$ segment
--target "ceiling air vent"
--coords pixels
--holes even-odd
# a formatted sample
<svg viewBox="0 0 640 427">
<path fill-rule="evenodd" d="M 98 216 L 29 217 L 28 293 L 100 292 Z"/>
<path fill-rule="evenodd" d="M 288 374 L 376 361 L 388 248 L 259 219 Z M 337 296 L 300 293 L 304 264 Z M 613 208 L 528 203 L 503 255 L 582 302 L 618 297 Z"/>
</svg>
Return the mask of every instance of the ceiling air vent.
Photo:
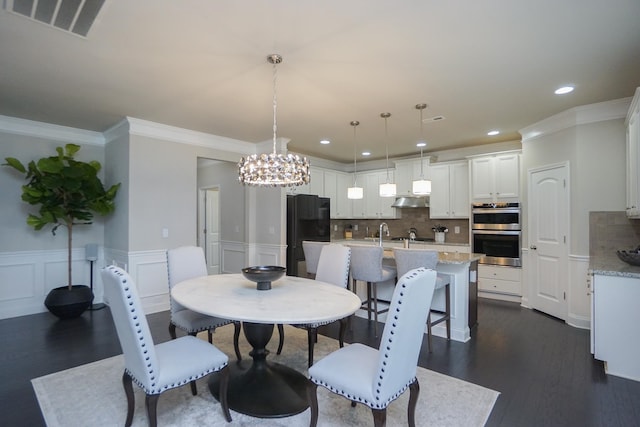
<svg viewBox="0 0 640 427">
<path fill-rule="evenodd" d="M 424 123 L 435 122 L 445 120 L 445 117 L 440 115 L 439 116 L 429 117 L 431 118 L 426 118 L 421 121 Z"/>
<path fill-rule="evenodd" d="M 106 0 L 5 0 L 4 5 L 5 9 L 39 22 L 84 37 L 86 37 L 103 5 Z"/>
</svg>

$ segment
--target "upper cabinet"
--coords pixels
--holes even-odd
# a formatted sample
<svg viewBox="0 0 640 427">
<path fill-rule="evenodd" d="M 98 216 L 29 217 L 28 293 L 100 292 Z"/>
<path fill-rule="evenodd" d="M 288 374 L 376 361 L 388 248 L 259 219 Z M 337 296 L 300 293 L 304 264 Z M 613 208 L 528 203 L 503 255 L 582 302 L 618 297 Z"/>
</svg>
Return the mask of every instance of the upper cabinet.
<svg viewBox="0 0 640 427">
<path fill-rule="evenodd" d="M 351 174 L 330 170 L 324 170 L 323 174 L 324 192 L 324 197 L 327 197 L 331 199 L 330 208 L 330 217 L 333 219 L 343 219 L 352 217 L 352 212 L 350 200 L 347 197 L 347 189 L 351 184 Z"/>
<path fill-rule="evenodd" d="M 420 179 L 422 169 L 424 179 L 430 179 L 430 161 L 429 157 L 425 157 L 421 160 L 419 159 L 408 159 L 395 161 L 395 168 L 394 172 L 395 182 L 397 186 L 397 196 L 413 196 L 412 188 L 413 186 L 413 181 Z"/>
<path fill-rule="evenodd" d="M 470 209 L 469 194 L 469 179 L 468 164 L 465 160 L 464 162 L 456 162 L 430 165 L 430 178 L 432 182 L 432 190 L 430 198 L 430 218 L 434 219 L 451 218 L 468 218 Z"/>
<path fill-rule="evenodd" d="M 626 121 L 627 133 L 627 162 L 626 166 L 627 180 L 626 203 L 626 213 L 629 218 L 640 218 L 640 172 L 639 172 L 640 158 L 640 88 L 637 88 L 628 113 Z"/>
<path fill-rule="evenodd" d="M 364 211 L 364 217 L 373 219 L 380 218 L 384 218 L 389 219 L 396 218 L 396 209 L 390 206 L 395 202 L 395 197 L 379 197 L 379 185 L 387 182 L 387 170 L 378 171 L 366 172 L 362 174 L 360 180 L 363 185 L 364 197 L 363 203 Z M 394 175 L 393 170 L 389 170 L 389 182 L 394 182 Z M 356 213 L 354 209 L 354 217 Z"/>
<path fill-rule="evenodd" d="M 472 201 L 477 202 L 495 202 L 504 201 L 506 202 L 519 200 L 520 177 L 520 152 L 511 152 L 507 153 L 500 153 L 489 156 L 476 157 L 471 159 L 471 187 Z"/>
</svg>

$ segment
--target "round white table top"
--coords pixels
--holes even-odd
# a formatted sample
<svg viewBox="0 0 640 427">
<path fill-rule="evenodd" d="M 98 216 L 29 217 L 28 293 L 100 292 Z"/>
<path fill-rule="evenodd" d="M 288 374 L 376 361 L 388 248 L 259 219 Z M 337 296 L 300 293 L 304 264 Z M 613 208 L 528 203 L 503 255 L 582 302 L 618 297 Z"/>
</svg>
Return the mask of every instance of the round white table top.
<svg viewBox="0 0 640 427">
<path fill-rule="evenodd" d="M 355 313 L 361 307 L 361 301 L 355 294 L 346 289 L 327 283 L 301 277 L 285 276 L 273 282 L 271 290 L 256 290 L 256 283 L 247 279 L 241 274 L 221 274 L 201 277 L 181 282 L 174 286 L 171 292 L 172 297 L 180 304 L 191 310 L 204 314 L 232 320 L 262 323 L 302 324 L 328 322 L 340 319 Z"/>
</svg>

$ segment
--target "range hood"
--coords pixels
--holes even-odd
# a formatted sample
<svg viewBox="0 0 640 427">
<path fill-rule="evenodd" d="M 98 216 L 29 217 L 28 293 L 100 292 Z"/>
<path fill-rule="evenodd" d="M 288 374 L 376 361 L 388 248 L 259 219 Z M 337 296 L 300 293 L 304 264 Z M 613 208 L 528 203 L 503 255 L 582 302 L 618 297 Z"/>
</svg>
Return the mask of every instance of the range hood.
<svg viewBox="0 0 640 427">
<path fill-rule="evenodd" d="M 428 197 L 408 196 L 401 196 L 396 198 L 395 202 L 392 205 L 392 207 L 399 208 L 422 208 L 429 207 L 429 201 Z"/>
</svg>

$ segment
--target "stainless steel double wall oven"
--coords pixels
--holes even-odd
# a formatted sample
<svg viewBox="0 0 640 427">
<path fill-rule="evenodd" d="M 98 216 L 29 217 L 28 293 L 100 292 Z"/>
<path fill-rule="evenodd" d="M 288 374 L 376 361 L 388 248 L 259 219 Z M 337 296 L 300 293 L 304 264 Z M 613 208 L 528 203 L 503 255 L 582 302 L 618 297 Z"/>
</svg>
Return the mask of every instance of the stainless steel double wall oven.
<svg viewBox="0 0 640 427">
<path fill-rule="evenodd" d="M 473 203 L 472 208 L 472 248 L 474 253 L 482 253 L 486 255 L 478 262 L 488 264 L 521 267 L 521 211 L 519 203 Z"/>
</svg>

